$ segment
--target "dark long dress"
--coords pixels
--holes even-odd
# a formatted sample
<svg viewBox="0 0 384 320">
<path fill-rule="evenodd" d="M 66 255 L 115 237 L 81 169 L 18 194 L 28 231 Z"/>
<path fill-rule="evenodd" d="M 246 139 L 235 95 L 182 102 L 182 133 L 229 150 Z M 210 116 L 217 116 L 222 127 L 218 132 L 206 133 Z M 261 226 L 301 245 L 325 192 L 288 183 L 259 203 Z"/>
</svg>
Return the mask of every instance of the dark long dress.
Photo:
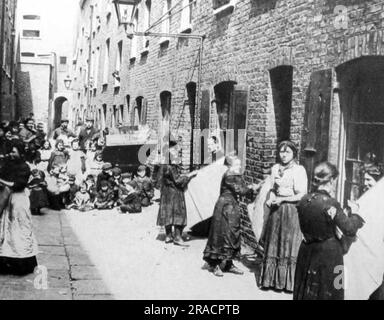
<svg viewBox="0 0 384 320">
<path fill-rule="evenodd" d="M 204 253 L 203 259 L 212 265 L 225 260 L 230 260 L 239 258 L 241 247 L 241 210 L 238 199 L 238 196 L 248 196 L 253 194 L 253 190 L 248 188 L 244 180 L 242 175 L 227 173 L 224 174 L 221 184 L 220 196 L 215 206 L 207 244 Z"/>
<path fill-rule="evenodd" d="M 191 178 L 180 175 L 180 167 L 177 165 L 165 165 L 162 167 L 161 188 L 161 193 L 160 204 L 157 222 L 157 225 L 162 226 L 169 226 L 173 225 L 178 226 L 187 226 L 187 216 L 184 192 Z"/>
<path fill-rule="evenodd" d="M 300 247 L 297 263 L 295 278 L 294 293 L 294 300 L 344 300 L 344 288 L 334 285 L 341 282 L 337 281 L 336 277 L 342 275 L 338 268 L 343 266 L 343 248 L 341 243 L 336 234 L 336 227 L 340 228 L 344 235 L 351 236 L 355 236 L 358 229 L 362 227 L 364 221 L 357 215 L 353 215 L 349 217 L 345 215 L 339 203 L 324 191 L 320 191 L 307 195 L 300 201 L 298 208 L 300 224 L 304 239 Z M 331 213 L 336 214 L 333 220 L 331 216 Z"/>
</svg>

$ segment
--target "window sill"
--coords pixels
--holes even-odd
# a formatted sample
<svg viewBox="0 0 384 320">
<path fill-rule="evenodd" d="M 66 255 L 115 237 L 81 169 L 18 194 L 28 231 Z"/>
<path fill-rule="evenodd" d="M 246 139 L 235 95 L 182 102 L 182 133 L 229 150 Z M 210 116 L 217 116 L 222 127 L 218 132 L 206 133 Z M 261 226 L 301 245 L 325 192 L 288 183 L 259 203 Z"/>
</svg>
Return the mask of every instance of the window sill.
<svg viewBox="0 0 384 320">
<path fill-rule="evenodd" d="M 231 0 L 230 3 L 227 4 L 220 7 L 216 9 L 214 9 L 214 15 L 217 15 L 221 13 L 226 11 L 233 10 L 237 2 L 237 0 Z"/>
</svg>

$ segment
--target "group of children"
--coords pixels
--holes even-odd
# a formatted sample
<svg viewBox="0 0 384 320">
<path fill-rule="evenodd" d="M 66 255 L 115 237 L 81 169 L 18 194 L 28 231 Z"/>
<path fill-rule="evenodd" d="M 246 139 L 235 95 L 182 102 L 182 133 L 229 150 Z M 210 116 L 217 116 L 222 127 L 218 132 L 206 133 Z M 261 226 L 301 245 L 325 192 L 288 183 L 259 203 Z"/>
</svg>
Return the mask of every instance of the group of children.
<svg viewBox="0 0 384 320">
<path fill-rule="evenodd" d="M 43 208 L 49 208 L 55 210 L 72 209 L 84 212 L 94 210 L 107 210 L 117 207 L 121 213 L 140 213 L 143 207 L 151 206 L 154 195 L 154 185 L 151 179 L 147 174 L 148 170 L 147 166 L 140 166 L 136 172 L 122 172 L 118 165 L 114 166 L 110 163 L 104 163 L 102 156 L 103 141 L 95 141 L 90 143 L 85 151 L 81 150 L 79 146 L 79 141 L 76 139 L 71 142 L 71 149 L 67 149 L 62 140 L 56 140 L 56 148 L 52 150 L 49 141 L 45 141 L 40 151 L 40 158 L 38 164 L 31 164 L 32 172 L 29 184 L 31 208 L 32 214 L 37 215 L 44 212 Z"/>
</svg>

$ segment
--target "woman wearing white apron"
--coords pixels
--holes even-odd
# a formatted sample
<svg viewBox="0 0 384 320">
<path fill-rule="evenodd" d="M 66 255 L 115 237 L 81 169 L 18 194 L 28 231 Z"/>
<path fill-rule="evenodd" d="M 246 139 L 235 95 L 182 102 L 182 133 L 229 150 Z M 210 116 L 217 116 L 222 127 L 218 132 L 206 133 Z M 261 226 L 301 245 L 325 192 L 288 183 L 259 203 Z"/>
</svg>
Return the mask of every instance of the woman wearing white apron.
<svg viewBox="0 0 384 320">
<path fill-rule="evenodd" d="M 33 231 L 32 217 L 31 216 L 29 195 L 26 188 L 30 174 L 30 169 L 24 160 L 25 151 L 24 144 L 20 141 L 15 141 L 12 145 L 12 150 L 10 154 L 10 158 L 5 165 L 0 171 L 0 184 L 2 187 L 3 193 L 10 189 L 10 194 L 6 205 L 0 214 L 0 274 L 26 275 L 32 273 L 37 265 L 36 256 L 38 252 L 38 246 Z"/>
</svg>

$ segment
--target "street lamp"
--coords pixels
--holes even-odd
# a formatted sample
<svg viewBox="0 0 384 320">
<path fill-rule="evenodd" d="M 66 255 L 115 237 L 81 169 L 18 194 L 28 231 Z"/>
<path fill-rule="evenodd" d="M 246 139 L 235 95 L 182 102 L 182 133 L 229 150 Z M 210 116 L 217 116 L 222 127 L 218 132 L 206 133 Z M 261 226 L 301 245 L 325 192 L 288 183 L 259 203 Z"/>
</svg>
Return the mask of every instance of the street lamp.
<svg viewBox="0 0 384 320">
<path fill-rule="evenodd" d="M 140 1 L 141 0 L 113 0 L 119 24 L 119 25 L 123 24 L 126 25 L 131 24 L 131 19 L 135 8 Z"/>
<path fill-rule="evenodd" d="M 64 84 L 66 89 L 69 90 L 72 82 L 72 80 L 68 74 L 67 76 L 64 80 Z"/>
</svg>

